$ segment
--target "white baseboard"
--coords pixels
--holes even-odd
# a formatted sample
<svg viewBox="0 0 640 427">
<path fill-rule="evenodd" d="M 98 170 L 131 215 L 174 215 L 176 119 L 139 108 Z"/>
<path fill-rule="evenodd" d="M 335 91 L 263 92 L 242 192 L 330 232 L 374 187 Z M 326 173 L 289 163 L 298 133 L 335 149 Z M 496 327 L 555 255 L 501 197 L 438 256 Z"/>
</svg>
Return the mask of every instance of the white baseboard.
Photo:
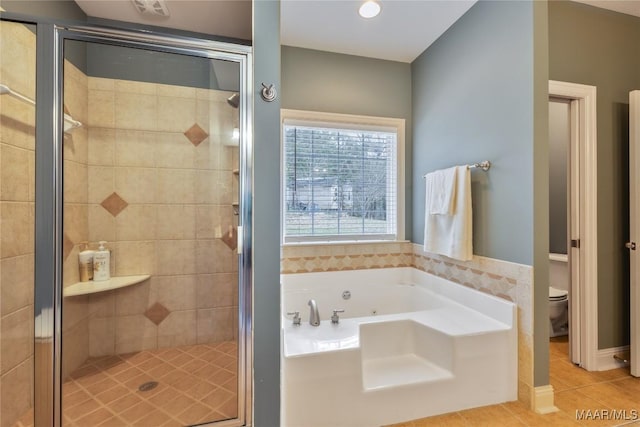
<svg viewBox="0 0 640 427">
<path fill-rule="evenodd" d="M 597 355 L 597 364 L 596 371 L 602 371 L 609 370 L 624 367 L 628 365 L 613 358 L 615 354 L 625 353 L 629 354 L 629 346 L 621 346 L 598 350 Z"/>
<path fill-rule="evenodd" d="M 534 387 L 533 391 L 532 400 L 532 409 L 537 413 L 542 414 L 546 414 L 556 412 L 560 410 L 554 405 L 554 390 L 552 385 L 546 385 L 542 386 Z"/>
</svg>

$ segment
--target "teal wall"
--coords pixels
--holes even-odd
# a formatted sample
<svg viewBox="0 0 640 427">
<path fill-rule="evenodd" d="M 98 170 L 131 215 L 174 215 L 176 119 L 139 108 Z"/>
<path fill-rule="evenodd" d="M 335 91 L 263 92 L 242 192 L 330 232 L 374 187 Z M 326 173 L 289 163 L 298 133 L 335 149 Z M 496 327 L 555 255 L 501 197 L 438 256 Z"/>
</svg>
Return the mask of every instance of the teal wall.
<svg viewBox="0 0 640 427">
<path fill-rule="evenodd" d="M 411 64 L 293 47 L 282 46 L 282 108 L 289 109 L 385 117 L 402 118 L 406 120 L 405 151 L 405 235 L 408 240 L 411 236 L 411 199 L 412 193 L 411 166 L 412 150 L 411 95 Z"/>
<path fill-rule="evenodd" d="M 490 160 L 493 165 L 490 171 L 472 170 L 474 254 L 531 265 L 533 264 L 533 76 L 532 7 L 530 2 L 503 2 L 481 1 L 476 4 L 442 36 L 412 63 L 414 143 L 413 152 L 413 184 L 415 188 L 413 210 L 413 242 L 424 242 L 424 173 L 459 164 Z"/>
<path fill-rule="evenodd" d="M 280 189 L 280 100 L 269 103 L 262 100 L 256 89 L 254 104 L 253 214 L 253 306 L 254 415 L 254 427 L 274 427 L 280 425 L 280 232 L 280 206 L 278 202 Z M 280 89 L 280 1 L 254 1 L 253 24 L 254 56 L 254 88 L 260 88 L 262 82 L 275 85 L 276 90 Z"/>
<path fill-rule="evenodd" d="M 597 134 L 598 260 L 598 345 L 600 349 L 627 345 L 629 341 L 629 254 L 623 245 L 629 238 L 628 163 L 628 113 L 629 91 L 640 88 L 640 18 L 613 12 L 569 1 L 551 1 L 549 5 L 549 71 L 550 79 L 597 86 Z"/>
</svg>

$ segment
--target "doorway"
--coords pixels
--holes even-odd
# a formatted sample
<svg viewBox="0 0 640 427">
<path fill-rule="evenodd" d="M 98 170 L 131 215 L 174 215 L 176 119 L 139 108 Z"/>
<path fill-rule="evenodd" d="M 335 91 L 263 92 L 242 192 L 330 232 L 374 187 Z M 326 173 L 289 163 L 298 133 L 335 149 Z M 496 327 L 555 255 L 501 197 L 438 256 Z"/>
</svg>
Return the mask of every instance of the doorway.
<svg viewBox="0 0 640 427">
<path fill-rule="evenodd" d="M 566 232 L 563 239 L 561 230 L 555 232 L 561 249 L 563 240 L 565 244 L 569 278 L 568 295 L 568 333 L 567 346 L 571 362 L 587 370 L 597 370 L 598 345 L 597 340 L 597 203 L 596 105 L 596 87 L 564 82 L 549 81 L 550 106 L 550 110 L 557 109 L 566 123 L 563 132 L 569 131 L 568 146 L 566 152 L 566 184 L 557 186 L 566 190 Z M 554 257 L 560 261 L 564 261 L 564 257 Z M 555 182 L 550 182 L 550 189 L 555 186 Z"/>
</svg>

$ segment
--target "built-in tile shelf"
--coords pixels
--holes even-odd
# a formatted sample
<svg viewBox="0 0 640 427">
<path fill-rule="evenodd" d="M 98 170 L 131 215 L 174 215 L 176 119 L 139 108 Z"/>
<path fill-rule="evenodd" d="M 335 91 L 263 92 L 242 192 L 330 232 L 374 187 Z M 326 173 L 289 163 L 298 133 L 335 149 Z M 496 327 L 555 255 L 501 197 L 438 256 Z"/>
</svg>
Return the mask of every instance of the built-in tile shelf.
<svg viewBox="0 0 640 427">
<path fill-rule="evenodd" d="M 129 276 L 113 277 L 109 280 L 105 281 L 97 281 L 79 282 L 67 287 L 63 291 L 63 296 L 68 297 L 84 295 L 113 290 L 137 284 L 142 282 L 150 278 L 150 275 L 136 275 L 134 276 Z"/>
</svg>

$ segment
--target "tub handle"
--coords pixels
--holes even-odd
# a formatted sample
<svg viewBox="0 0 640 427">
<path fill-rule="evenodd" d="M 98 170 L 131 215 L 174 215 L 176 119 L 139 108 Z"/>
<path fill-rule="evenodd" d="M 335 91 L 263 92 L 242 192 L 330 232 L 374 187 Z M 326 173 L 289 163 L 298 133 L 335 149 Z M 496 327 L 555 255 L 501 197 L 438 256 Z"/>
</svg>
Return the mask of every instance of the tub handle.
<svg viewBox="0 0 640 427">
<path fill-rule="evenodd" d="M 301 319 L 299 315 L 299 311 L 296 311 L 292 312 L 287 312 L 287 315 L 292 315 L 294 316 L 292 320 L 294 326 L 299 326 L 301 323 Z"/>
<path fill-rule="evenodd" d="M 338 313 L 343 313 L 346 311 L 343 309 L 334 309 L 332 314 L 331 319 L 332 324 L 338 324 L 339 322 L 339 318 Z"/>
</svg>

